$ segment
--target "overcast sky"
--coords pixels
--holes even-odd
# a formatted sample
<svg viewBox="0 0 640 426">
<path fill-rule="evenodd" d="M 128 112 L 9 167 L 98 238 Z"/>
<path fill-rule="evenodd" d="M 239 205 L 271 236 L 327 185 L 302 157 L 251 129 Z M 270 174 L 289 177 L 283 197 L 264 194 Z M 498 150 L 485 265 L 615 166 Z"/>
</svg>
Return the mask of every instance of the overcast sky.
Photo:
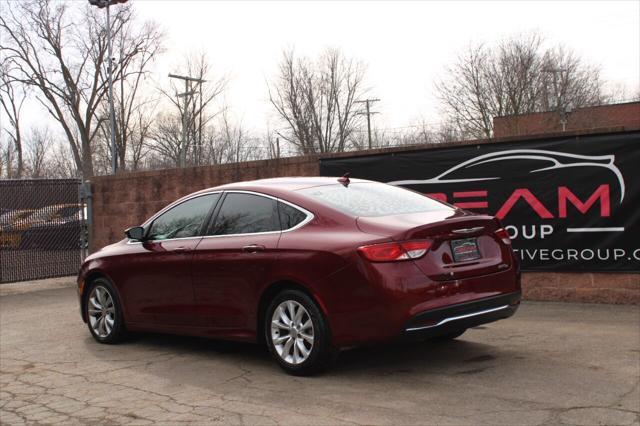
<svg viewBox="0 0 640 426">
<path fill-rule="evenodd" d="M 539 31 L 550 44 L 563 43 L 574 50 L 589 63 L 601 66 L 603 79 L 626 86 L 630 96 L 640 90 L 640 1 L 510 1 L 408 1 L 283 1 L 235 1 L 133 0 L 140 18 L 157 20 L 167 33 L 167 52 L 157 67 L 157 78 L 164 78 L 168 72 L 174 70 L 184 52 L 206 51 L 217 72 L 231 76 L 227 99 L 235 115 L 251 128 L 263 129 L 267 121 L 276 122 L 269 104 L 265 81 L 274 76 L 284 47 L 293 47 L 300 53 L 316 55 L 326 46 L 340 47 L 349 55 L 359 58 L 367 65 L 367 81 L 371 96 L 380 98 L 375 119 L 380 127 L 404 126 L 423 118 L 431 122 L 438 122 L 434 83 L 463 48 L 472 42 L 492 42 L 522 32 Z"/>
<path fill-rule="evenodd" d="M 339 47 L 348 55 L 359 59 L 367 65 L 366 81 L 370 97 L 382 99 L 375 106 L 374 127 L 390 129 L 412 125 L 421 120 L 435 124 L 439 122 L 437 101 L 434 91 L 434 82 L 444 75 L 445 67 L 455 61 L 456 55 L 471 43 L 480 42 L 491 44 L 509 36 L 536 31 L 545 37 L 549 46 L 561 43 L 572 49 L 587 62 L 601 67 L 603 79 L 626 88 L 629 97 L 640 92 L 640 1 L 407 1 L 236 1 L 130 0 L 135 6 L 139 20 L 156 20 L 166 32 L 166 51 L 153 69 L 153 79 L 166 86 L 168 73 L 179 71 L 180 60 L 188 53 L 206 52 L 217 75 L 229 75 L 230 81 L 225 99 L 235 117 L 257 136 L 270 125 L 271 129 L 281 126 L 269 103 L 266 81 L 275 77 L 283 49 L 293 47 L 298 53 L 315 56 L 326 47 Z M 42 108 L 33 100 L 27 104 L 23 114 L 25 127 L 42 123 Z M 57 123 L 47 120 L 54 130 L 59 131 Z"/>
</svg>

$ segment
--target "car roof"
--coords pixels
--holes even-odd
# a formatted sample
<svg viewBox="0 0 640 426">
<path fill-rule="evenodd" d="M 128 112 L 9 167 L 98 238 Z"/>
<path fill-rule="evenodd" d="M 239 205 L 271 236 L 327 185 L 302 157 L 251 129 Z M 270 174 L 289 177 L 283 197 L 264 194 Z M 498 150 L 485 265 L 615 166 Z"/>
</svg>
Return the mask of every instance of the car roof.
<svg viewBox="0 0 640 426">
<path fill-rule="evenodd" d="M 294 191 L 306 188 L 336 184 L 341 183 L 338 181 L 339 177 L 280 177 L 276 178 L 272 178 L 232 183 L 209 188 L 196 193 L 202 193 L 209 192 L 213 190 L 243 190 L 269 193 L 273 190 L 280 191 Z M 363 183 L 372 181 L 362 179 L 350 178 L 350 183 Z"/>
</svg>

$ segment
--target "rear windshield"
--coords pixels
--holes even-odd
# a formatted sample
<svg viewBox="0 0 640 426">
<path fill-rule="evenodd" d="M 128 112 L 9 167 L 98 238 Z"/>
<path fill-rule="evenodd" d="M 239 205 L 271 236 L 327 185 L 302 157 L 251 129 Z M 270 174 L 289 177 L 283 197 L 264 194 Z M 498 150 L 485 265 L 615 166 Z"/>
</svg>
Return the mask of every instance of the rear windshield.
<svg viewBox="0 0 640 426">
<path fill-rule="evenodd" d="M 302 189 L 299 192 L 316 200 L 354 216 L 365 217 L 383 216 L 443 210 L 451 210 L 451 208 L 440 202 L 419 194 L 402 188 L 384 184 L 373 183 L 353 183 L 346 187 L 340 184 L 322 186 Z"/>
</svg>

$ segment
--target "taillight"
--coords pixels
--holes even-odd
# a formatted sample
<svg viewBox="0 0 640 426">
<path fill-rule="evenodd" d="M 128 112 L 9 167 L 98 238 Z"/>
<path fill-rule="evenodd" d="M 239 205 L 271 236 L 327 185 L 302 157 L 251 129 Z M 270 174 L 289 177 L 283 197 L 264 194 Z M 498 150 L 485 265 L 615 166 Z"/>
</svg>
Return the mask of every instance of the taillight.
<svg viewBox="0 0 640 426">
<path fill-rule="evenodd" d="M 367 259 L 374 262 L 389 262 L 406 260 L 417 259 L 425 255 L 432 243 L 427 240 L 412 241 L 385 243 L 371 245 L 359 247 L 358 251 Z"/>
<path fill-rule="evenodd" d="M 495 231 L 495 235 L 505 244 L 510 245 L 511 241 L 508 233 L 505 228 L 501 228 Z"/>
</svg>

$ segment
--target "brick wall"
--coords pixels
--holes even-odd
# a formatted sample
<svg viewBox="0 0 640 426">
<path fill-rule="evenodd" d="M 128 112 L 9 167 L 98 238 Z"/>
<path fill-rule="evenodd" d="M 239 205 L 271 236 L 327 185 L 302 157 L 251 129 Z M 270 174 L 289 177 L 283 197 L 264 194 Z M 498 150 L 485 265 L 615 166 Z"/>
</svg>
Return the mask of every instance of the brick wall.
<svg viewBox="0 0 640 426">
<path fill-rule="evenodd" d="M 613 128 L 617 127 L 630 128 L 640 128 L 640 102 L 630 102 L 630 103 L 606 105 L 577 109 L 567 115 L 566 131 L 581 131 L 598 128 Z M 493 118 L 494 134 L 497 138 L 555 133 L 563 131 L 558 112 L 544 112 L 538 113 L 499 117 Z"/>
<path fill-rule="evenodd" d="M 102 176 L 93 178 L 91 182 L 93 197 L 92 251 L 123 238 L 123 229 L 140 224 L 158 210 L 180 197 L 201 189 L 231 182 L 282 176 L 319 176 L 319 157 L 297 157 L 277 160 L 266 160 L 243 163 L 130 173 L 114 176 Z M 533 300 L 631 304 L 640 304 L 640 274 L 574 273 L 536 273 L 523 273 L 523 294 L 526 299 Z M 424 149 L 425 145 L 414 147 L 377 149 L 368 153 Z M 438 147 L 485 143 L 489 141 L 467 141 L 436 145 Z M 355 153 L 341 153 L 330 156 L 349 156 Z M 566 137 L 572 133 L 563 133 Z"/>
<path fill-rule="evenodd" d="M 203 189 L 231 182 L 283 176 L 319 176 L 319 163 L 316 157 L 296 157 L 276 160 L 266 160 L 215 166 L 207 166 L 127 173 L 121 175 L 94 177 L 91 181 L 93 204 L 92 251 L 123 238 L 124 229 L 141 223 L 153 214 L 168 204 L 185 195 Z"/>
<path fill-rule="evenodd" d="M 523 273 L 522 283 L 524 298 L 530 300 L 557 301 L 595 303 L 628 304 L 640 305 L 640 274 L 620 273 L 564 273 L 542 272 Z"/>
</svg>

